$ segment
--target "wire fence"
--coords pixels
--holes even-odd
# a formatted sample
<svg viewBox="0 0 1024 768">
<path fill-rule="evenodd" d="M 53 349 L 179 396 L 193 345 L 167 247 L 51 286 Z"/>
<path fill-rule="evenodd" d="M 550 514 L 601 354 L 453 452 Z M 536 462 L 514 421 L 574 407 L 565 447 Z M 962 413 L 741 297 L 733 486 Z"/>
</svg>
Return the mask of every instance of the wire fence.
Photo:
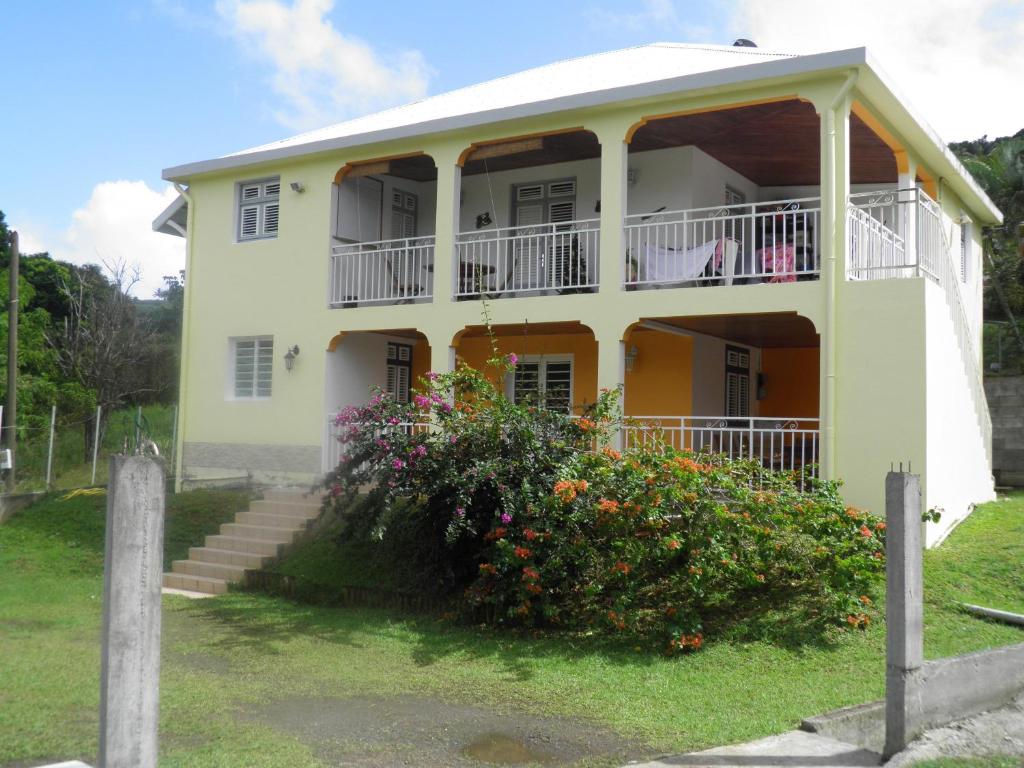
<svg viewBox="0 0 1024 768">
<path fill-rule="evenodd" d="M 151 405 L 116 410 L 105 417 L 99 408 L 88 418 L 63 419 L 55 405 L 51 410 L 49 424 L 20 425 L 17 430 L 17 440 L 14 458 L 15 492 L 28 492 L 86 487 L 106 484 L 110 454 L 134 452 L 140 443 L 151 440 L 165 461 L 169 475 L 173 474 L 174 444 L 176 437 L 177 406 Z M 11 470 L 3 471 L 4 480 Z"/>
</svg>

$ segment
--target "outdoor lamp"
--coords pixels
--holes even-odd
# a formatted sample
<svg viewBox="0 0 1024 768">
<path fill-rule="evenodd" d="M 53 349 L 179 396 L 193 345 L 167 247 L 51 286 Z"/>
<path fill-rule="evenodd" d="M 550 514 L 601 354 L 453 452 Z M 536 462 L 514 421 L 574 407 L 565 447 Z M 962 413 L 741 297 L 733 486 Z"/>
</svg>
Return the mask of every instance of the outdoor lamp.
<svg viewBox="0 0 1024 768">
<path fill-rule="evenodd" d="M 477 215 L 475 223 L 477 229 L 485 227 L 492 223 L 492 219 L 489 211 L 486 211 L 478 215 Z"/>
<path fill-rule="evenodd" d="M 293 367 L 295 359 L 299 354 L 300 350 L 298 345 L 294 345 L 288 349 L 284 356 L 284 359 L 286 370 L 290 372 Z"/>
<path fill-rule="evenodd" d="M 303 183 L 296 181 L 290 182 L 290 187 L 293 191 L 297 193 L 301 193 L 305 191 L 305 188 Z"/>
<path fill-rule="evenodd" d="M 626 372 L 632 372 L 638 357 L 638 347 L 633 343 L 625 353 L 624 358 Z"/>
</svg>

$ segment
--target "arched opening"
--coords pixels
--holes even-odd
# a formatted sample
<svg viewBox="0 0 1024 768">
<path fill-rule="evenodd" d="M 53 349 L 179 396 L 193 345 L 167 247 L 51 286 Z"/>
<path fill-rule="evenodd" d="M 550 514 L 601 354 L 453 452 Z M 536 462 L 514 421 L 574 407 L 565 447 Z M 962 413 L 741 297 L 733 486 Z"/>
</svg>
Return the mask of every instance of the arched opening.
<svg viewBox="0 0 1024 768">
<path fill-rule="evenodd" d="M 514 369 L 509 373 L 488 364 L 493 355 L 492 336 L 484 326 L 468 326 L 452 340 L 459 363 L 475 368 L 487 375 L 517 402 L 528 402 L 572 415 L 580 415 L 596 402 L 598 391 L 597 378 L 598 346 L 591 328 L 578 322 L 553 322 L 497 325 L 491 328 L 499 356 L 515 355 Z"/>
<path fill-rule="evenodd" d="M 405 304 L 429 302 L 433 295 L 434 237 L 436 215 L 437 171 L 431 156 L 418 154 L 347 164 L 335 176 L 330 281 L 330 305 L 337 308 L 387 304 Z"/>
<path fill-rule="evenodd" d="M 459 267 L 455 293 L 459 300 L 594 291 L 598 284 L 600 168 L 600 146 L 594 133 L 575 128 L 553 133 L 513 137 L 469 146 L 461 155 L 462 175 L 456 242 Z"/>
<path fill-rule="evenodd" d="M 324 399 L 325 423 L 323 470 L 327 471 L 337 466 L 339 457 L 336 427 L 333 422 L 333 416 L 346 406 L 365 404 L 377 390 L 385 392 L 400 402 L 408 402 L 418 382 L 429 371 L 431 352 L 427 337 L 413 327 L 339 333 L 328 342 L 326 353 Z"/>
<path fill-rule="evenodd" d="M 654 117 L 641 122 L 630 135 L 627 189 L 627 286 L 638 288 L 726 285 L 817 279 L 821 266 L 820 219 L 820 119 L 811 103 L 795 98 L 694 113 Z M 855 114 L 851 116 L 851 181 L 855 188 L 894 186 L 897 178 L 894 152 Z"/>
<path fill-rule="evenodd" d="M 770 468 L 798 469 L 818 462 L 820 338 L 812 322 L 794 312 L 776 313 L 644 318 L 632 325 L 625 335 L 626 366 L 623 399 L 627 422 L 625 442 L 627 447 L 661 439 L 677 448 L 723 452 L 735 457 L 757 458 Z"/>
</svg>

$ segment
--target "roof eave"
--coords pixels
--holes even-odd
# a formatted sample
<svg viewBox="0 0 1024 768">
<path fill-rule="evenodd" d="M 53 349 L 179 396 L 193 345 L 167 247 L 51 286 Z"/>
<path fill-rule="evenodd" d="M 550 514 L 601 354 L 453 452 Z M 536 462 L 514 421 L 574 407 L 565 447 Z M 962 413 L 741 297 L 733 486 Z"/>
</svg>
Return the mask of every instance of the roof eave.
<svg viewBox="0 0 1024 768">
<path fill-rule="evenodd" d="M 165 168 L 162 175 L 165 180 L 183 182 L 195 176 L 307 155 L 479 126 L 496 122 L 527 118 L 557 112 L 599 106 L 610 103 L 668 95 L 682 92 L 799 75 L 839 68 L 859 66 L 866 63 L 866 48 L 860 47 L 739 66 L 671 78 L 652 82 L 593 91 L 507 107 L 442 118 L 389 129 L 224 157 Z"/>
</svg>

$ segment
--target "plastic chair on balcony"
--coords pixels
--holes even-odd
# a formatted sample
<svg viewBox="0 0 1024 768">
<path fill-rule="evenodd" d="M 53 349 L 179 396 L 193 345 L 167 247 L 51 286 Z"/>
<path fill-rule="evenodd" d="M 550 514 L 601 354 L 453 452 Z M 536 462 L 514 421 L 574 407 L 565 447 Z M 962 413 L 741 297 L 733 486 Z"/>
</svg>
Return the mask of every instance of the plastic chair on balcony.
<svg viewBox="0 0 1024 768">
<path fill-rule="evenodd" d="M 396 300 L 395 304 L 405 304 L 412 303 L 426 292 L 426 287 L 419 282 L 414 275 L 412 254 L 399 252 L 394 256 L 385 258 L 385 264 L 391 289 L 391 294 Z"/>
</svg>

